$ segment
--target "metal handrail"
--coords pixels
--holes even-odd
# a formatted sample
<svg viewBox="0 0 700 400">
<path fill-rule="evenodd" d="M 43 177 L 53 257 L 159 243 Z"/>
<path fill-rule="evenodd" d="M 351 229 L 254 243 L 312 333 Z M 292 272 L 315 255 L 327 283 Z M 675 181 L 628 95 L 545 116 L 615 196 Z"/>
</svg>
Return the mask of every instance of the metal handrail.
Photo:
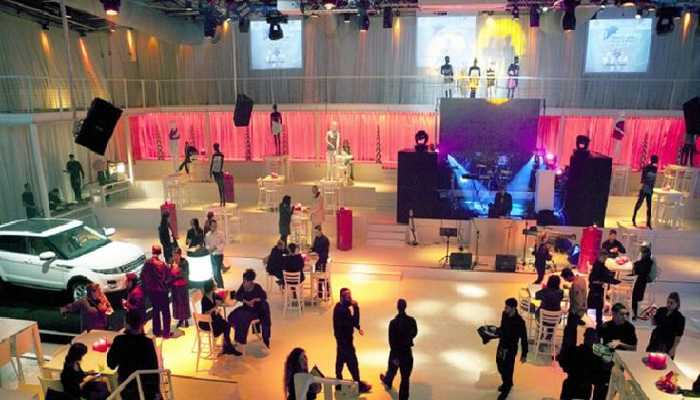
<svg viewBox="0 0 700 400">
<path fill-rule="evenodd" d="M 157 374 L 160 376 L 165 375 L 167 383 L 165 386 L 166 390 L 161 390 L 161 398 L 171 400 L 175 399 L 174 398 L 172 387 L 172 375 L 170 369 L 153 369 L 149 370 L 141 370 L 135 371 L 113 391 L 107 399 L 108 400 L 116 400 L 121 399 L 120 395 L 128 385 L 136 381 L 140 400 L 146 400 L 143 390 L 141 379 L 141 375 L 150 375 Z M 165 396 L 163 396 L 163 392 L 165 392 Z"/>
</svg>

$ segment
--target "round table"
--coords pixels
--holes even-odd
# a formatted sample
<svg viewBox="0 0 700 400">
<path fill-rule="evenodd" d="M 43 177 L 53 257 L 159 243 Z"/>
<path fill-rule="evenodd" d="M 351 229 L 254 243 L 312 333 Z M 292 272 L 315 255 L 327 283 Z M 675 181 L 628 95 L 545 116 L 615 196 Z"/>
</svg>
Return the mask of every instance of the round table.
<svg viewBox="0 0 700 400">
<path fill-rule="evenodd" d="M 619 258 L 606 258 L 605 265 L 607 268 L 615 273 L 617 279 L 620 279 L 620 276 L 629 274 L 633 272 L 633 262 L 627 258 L 624 263 L 619 263 L 618 260 L 622 258 L 618 257 Z"/>
</svg>

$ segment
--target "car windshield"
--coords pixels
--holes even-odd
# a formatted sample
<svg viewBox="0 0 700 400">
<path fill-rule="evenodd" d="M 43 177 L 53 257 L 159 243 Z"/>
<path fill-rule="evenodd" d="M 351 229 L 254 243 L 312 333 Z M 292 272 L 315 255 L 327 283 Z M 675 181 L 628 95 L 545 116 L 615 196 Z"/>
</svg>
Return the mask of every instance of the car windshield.
<svg viewBox="0 0 700 400">
<path fill-rule="evenodd" d="M 110 240 L 91 229 L 85 226 L 81 226 L 53 235 L 47 239 L 66 259 L 71 259 L 79 257 L 96 249 L 110 242 Z"/>
</svg>

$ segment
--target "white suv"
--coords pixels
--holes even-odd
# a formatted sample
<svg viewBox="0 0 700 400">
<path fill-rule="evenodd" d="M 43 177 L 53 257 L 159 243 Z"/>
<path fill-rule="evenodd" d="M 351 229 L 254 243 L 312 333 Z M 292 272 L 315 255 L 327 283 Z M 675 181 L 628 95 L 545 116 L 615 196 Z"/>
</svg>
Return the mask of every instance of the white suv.
<svg viewBox="0 0 700 400">
<path fill-rule="evenodd" d="M 74 300 L 80 299 L 86 295 L 86 286 L 90 283 L 99 283 L 104 292 L 120 291 L 126 289 L 126 273 L 131 272 L 139 273 L 145 261 L 144 252 L 137 246 L 127 243 L 111 241 L 108 237 L 114 233 L 114 229 L 105 229 L 104 235 L 84 225 L 82 221 L 56 218 L 34 218 L 14 221 L 0 226 L 0 279 L 4 282 L 22 286 L 58 291 L 67 290 Z"/>
</svg>

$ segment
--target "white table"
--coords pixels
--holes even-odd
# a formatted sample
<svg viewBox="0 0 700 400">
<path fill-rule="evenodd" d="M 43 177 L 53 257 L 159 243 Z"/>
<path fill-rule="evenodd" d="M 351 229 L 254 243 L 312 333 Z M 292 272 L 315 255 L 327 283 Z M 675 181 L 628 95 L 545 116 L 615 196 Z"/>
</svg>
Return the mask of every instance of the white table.
<svg viewBox="0 0 700 400">
<path fill-rule="evenodd" d="M 661 225 L 665 212 L 660 215 L 658 210 L 662 207 L 680 207 L 679 205 L 683 197 L 683 193 L 674 189 L 654 188 L 653 191 L 653 220 L 656 225 Z"/>
<path fill-rule="evenodd" d="M 263 208 L 269 210 L 273 210 L 277 209 L 280 199 L 280 193 L 281 189 L 284 184 L 285 178 L 283 175 L 271 176 L 273 175 L 268 175 L 261 179 L 261 183 L 264 193 L 264 197 Z"/>
<path fill-rule="evenodd" d="M 84 332 L 72 340 L 72 343 L 81 343 L 87 346 L 88 350 L 87 354 L 82 358 L 81 365 L 82 369 L 86 371 L 98 371 L 112 379 L 116 379 L 116 371 L 111 369 L 107 365 L 107 352 L 101 352 L 95 351 L 92 347 L 94 343 L 103 338 L 112 343 L 115 337 L 121 334 L 119 332 L 99 330 L 93 330 L 89 332 Z M 70 345 L 66 345 L 56 352 L 51 360 L 43 365 L 43 369 L 53 372 L 60 373 L 63 369 L 63 365 Z"/>
<path fill-rule="evenodd" d="M 7 400 L 37 400 L 39 399 L 38 395 L 19 391 L 15 390 L 9 390 L 0 388 L 0 399 Z"/>
<path fill-rule="evenodd" d="M 279 156 L 264 156 L 265 170 L 266 174 L 276 173 L 290 181 L 291 181 L 291 168 L 290 157 L 287 155 L 283 155 Z"/>
<path fill-rule="evenodd" d="M 30 338 L 32 342 L 39 366 L 44 366 L 44 357 L 41 345 L 37 321 L 33 321 L 5 318 L 0 317 L 0 342 L 9 340 L 13 355 L 16 359 L 18 367 L 18 376 L 20 384 L 25 382 L 22 366 L 20 361 L 20 357 L 24 351 L 24 342 Z"/>
<path fill-rule="evenodd" d="M 667 361 L 667 368 L 664 370 L 655 370 L 648 367 L 642 362 L 642 358 L 648 355 L 644 352 L 616 351 L 614 354 L 614 365 L 611 377 L 607 399 L 610 400 L 619 392 L 620 396 L 620 400 L 630 399 L 641 400 L 664 400 L 681 399 L 684 397 L 679 394 L 668 394 L 657 389 L 655 385 L 656 381 L 663 376 L 672 371 L 678 375 L 678 384 L 681 388 L 688 389 L 692 388 L 693 381 L 682 373 L 675 364 L 669 357 Z M 624 387 L 626 381 L 632 381 L 639 385 L 641 392 L 636 396 L 627 396 L 625 392 L 618 389 Z"/>
<path fill-rule="evenodd" d="M 311 242 L 311 221 L 309 213 L 306 211 L 294 211 L 291 218 L 290 228 L 291 242 L 303 245 L 310 246 Z"/>
<path fill-rule="evenodd" d="M 220 206 L 216 204 L 209 206 L 206 211 L 214 213 L 215 219 L 220 222 L 219 226 L 222 227 L 225 237 L 226 243 L 233 243 L 240 240 L 240 218 L 238 215 L 238 207 L 237 203 L 228 203 L 224 206 Z"/>
<path fill-rule="evenodd" d="M 683 192 L 689 192 L 693 198 L 698 196 L 698 184 L 700 176 L 700 168 L 672 164 L 666 166 L 664 173 L 665 180 L 664 184 L 668 183 L 673 189 Z"/>
<path fill-rule="evenodd" d="M 625 263 L 621 264 L 617 263 L 617 258 L 607 258 L 605 262 L 605 266 L 616 274 L 617 279 L 620 279 L 620 276 L 632 273 L 634 265 L 632 261 L 628 259 Z"/>
</svg>

